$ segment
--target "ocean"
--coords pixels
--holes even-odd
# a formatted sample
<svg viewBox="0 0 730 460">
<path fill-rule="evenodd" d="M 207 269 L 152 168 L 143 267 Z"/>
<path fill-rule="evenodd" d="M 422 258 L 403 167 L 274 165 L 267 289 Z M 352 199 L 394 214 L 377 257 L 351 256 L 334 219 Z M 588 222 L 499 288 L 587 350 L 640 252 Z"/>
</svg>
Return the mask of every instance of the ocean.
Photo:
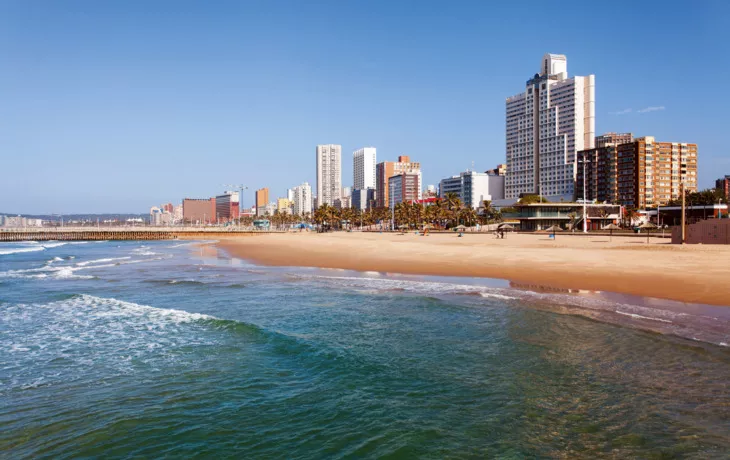
<svg viewBox="0 0 730 460">
<path fill-rule="evenodd" d="M 496 280 L 430 277 L 286 267 L 262 267 L 228 256 L 213 245 L 179 241 L 111 242 L 0 244 L 0 457 L 5 458 L 316 458 L 727 458 L 730 444 L 730 309 L 602 293 L 566 292 Z"/>
</svg>

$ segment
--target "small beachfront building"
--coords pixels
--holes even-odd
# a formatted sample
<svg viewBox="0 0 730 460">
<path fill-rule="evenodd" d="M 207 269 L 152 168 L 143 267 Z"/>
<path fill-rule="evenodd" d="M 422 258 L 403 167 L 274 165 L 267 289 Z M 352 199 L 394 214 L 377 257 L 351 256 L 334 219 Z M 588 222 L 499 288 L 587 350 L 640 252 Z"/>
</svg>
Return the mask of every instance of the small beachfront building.
<svg viewBox="0 0 730 460">
<path fill-rule="evenodd" d="M 554 225 L 569 230 L 573 228 L 582 229 L 583 223 L 583 203 L 539 203 L 519 204 L 513 205 L 512 209 L 502 213 L 504 219 L 519 222 L 519 231 L 537 231 L 544 230 Z M 610 223 L 619 224 L 621 216 L 621 205 L 597 204 L 590 203 L 586 205 L 588 230 L 599 230 Z"/>
</svg>

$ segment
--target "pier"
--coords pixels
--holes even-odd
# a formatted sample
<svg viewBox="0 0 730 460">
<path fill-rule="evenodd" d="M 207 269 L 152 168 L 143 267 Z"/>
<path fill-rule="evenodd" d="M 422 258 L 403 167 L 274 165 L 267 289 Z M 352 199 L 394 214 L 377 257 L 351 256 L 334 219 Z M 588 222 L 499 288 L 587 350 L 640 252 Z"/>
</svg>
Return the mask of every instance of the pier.
<svg viewBox="0 0 730 460">
<path fill-rule="evenodd" d="M 233 227 L 227 228 L 164 227 L 157 228 L 40 228 L 6 229 L 0 230 L 0 242 L 39 241 L 94 241 L 117 240 L 163 240 L 186 239 L 204 239 L 221 237 L 242 236 L 269 233 L 278 233 L 282 231 L 272 230 L 263 230 Z"/>
</svg>

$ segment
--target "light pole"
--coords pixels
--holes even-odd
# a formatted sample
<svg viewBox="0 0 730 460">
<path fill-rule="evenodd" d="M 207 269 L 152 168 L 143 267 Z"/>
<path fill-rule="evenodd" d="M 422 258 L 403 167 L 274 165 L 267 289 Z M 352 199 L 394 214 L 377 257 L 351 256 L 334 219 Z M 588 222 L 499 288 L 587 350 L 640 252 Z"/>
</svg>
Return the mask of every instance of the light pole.
<svg viewBox="0 0 730 460">
<path fill-rule="evenodd" d="M 393 189 L 389 190 L 390 194 L 391 202 L 391 231 L 394 231 L 394 202 Z"/>
<path fill-rule="evenodd" d="M 718 208 L 719 219 L 723 218 L 722 217 L 722 208 L 721 210 L 722 201 L 723 201 L 721 197 L 719 200 L 719 204 L 720 208 Z M 729 216 L 730 218 L 730 215 Z"/>
<path fill-rule="evenodd" d="M 583 157 L 581 161 L 583 165 L 583 233 L 587 233 L 587 205 L 586 184 L 586 164 L 591 162 Z"/>
</svg>

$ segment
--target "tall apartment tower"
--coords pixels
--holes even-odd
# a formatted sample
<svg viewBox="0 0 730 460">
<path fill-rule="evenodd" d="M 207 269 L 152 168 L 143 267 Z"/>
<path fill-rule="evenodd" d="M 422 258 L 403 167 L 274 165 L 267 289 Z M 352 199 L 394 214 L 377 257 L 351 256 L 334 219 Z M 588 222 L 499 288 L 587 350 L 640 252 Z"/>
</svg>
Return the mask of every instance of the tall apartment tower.
<svg viewBox="0 0 730 460">
<path fill-rule="evenodd" d="M 565 55 L 545 54 L 542 59 L 539 73 L 527 81 L 525 92 L 506 99 L 506 157 L 507 169 L 505 187 L 505 199 L 516 199 L 525 194 L 539 194 L 554 200 L 573 198 L 576 164 L 576 151 L 594 148 L 595 124 L 595 75 L 568 77 L 567 60 Z"/>
<path fill-rule="evenodd" d="M 376 189 L 376 148 L 372 147 L 364 147 L 353 152 L 353 190 L 364 190 L 369 188 Z"/>
<path fill-rule="evenodd" d="M 313 206 L 311 185 L 306 182 L 291 189 L 291 200 L 293 204 L 292 207 L 293 213 L 301 216 L 312 212 Z"/>
<path fill-rule="evenodd" d="M 260 216 L 264 215 L 266 211 L 266 207 L 269 203 L 269 189 L 266 187 L 256 190 L 255 195 L 256 215 Z"/>
<path fill-rule="evenodd" d="M 657 142 L 653 136 L 647 136 L 633 140 L 634 142 L 617 146 L 618 179 L 618 193 L 619 203 L 625 206 L 640 209 L 666 204 L 671 200 L 680 198 L 680 184 L 684 182 L 684 187 L 687 192 L 697 192 L 697 144 L 687 143 Z"/>
<path fill-rule="evenodd" d="M 376 206 L 381 208 L 390 206 L 389 197 L 389 187 L 388 182 L 390 177 L 406 173 L 413 173 L 419 175 L 418 194 L 417 200 L 422 198 L 421 183 L 421 176 L 420 163 L 416 162 L 411 162 L 410 157 L 402 155 L 398 157 L 398 162 L 381 162 L 376 165 Z"/>
<path fill-rule="evenodd" d="M 680 198 L 680 185 L 683 181 L 688 192 L 697 192 L 697 144 L 658 142 L 651 136 L 646 136 L 627 143 L 607 143 L 603 146 L 578 152 L 578 165 L 575 195 L 577 199 L 582 199 L 585 179 L 585 199 L 618 204 L 637 209 L 665 205 L 671 200 Z"/>
<path fill-rule="evenodd" d="M 341 159 L 341 145 L 328 144 L 326 145 L 318 145 L 316 149 L 317 194 L 318 206 L 325 204 L 335 207 L 335 202 L 341 198 L 342 182 Z"/>
<path fill-rule="evenodd" d="M 716 180 L 716 186 L 715 188 L 722 192 L 726 198 L 730 197 L 730 175 L 725 175 L 724 177 Z"/>
<path fill-rule="evenodd" d="M 633 133 L 618 133 L 610 132 L 599 136 L 596 136 L 595 141 L 595 148 L 599 148 L 604 147 L 610 145 L 616 145 L 633 142 Z"/>
</svg>

